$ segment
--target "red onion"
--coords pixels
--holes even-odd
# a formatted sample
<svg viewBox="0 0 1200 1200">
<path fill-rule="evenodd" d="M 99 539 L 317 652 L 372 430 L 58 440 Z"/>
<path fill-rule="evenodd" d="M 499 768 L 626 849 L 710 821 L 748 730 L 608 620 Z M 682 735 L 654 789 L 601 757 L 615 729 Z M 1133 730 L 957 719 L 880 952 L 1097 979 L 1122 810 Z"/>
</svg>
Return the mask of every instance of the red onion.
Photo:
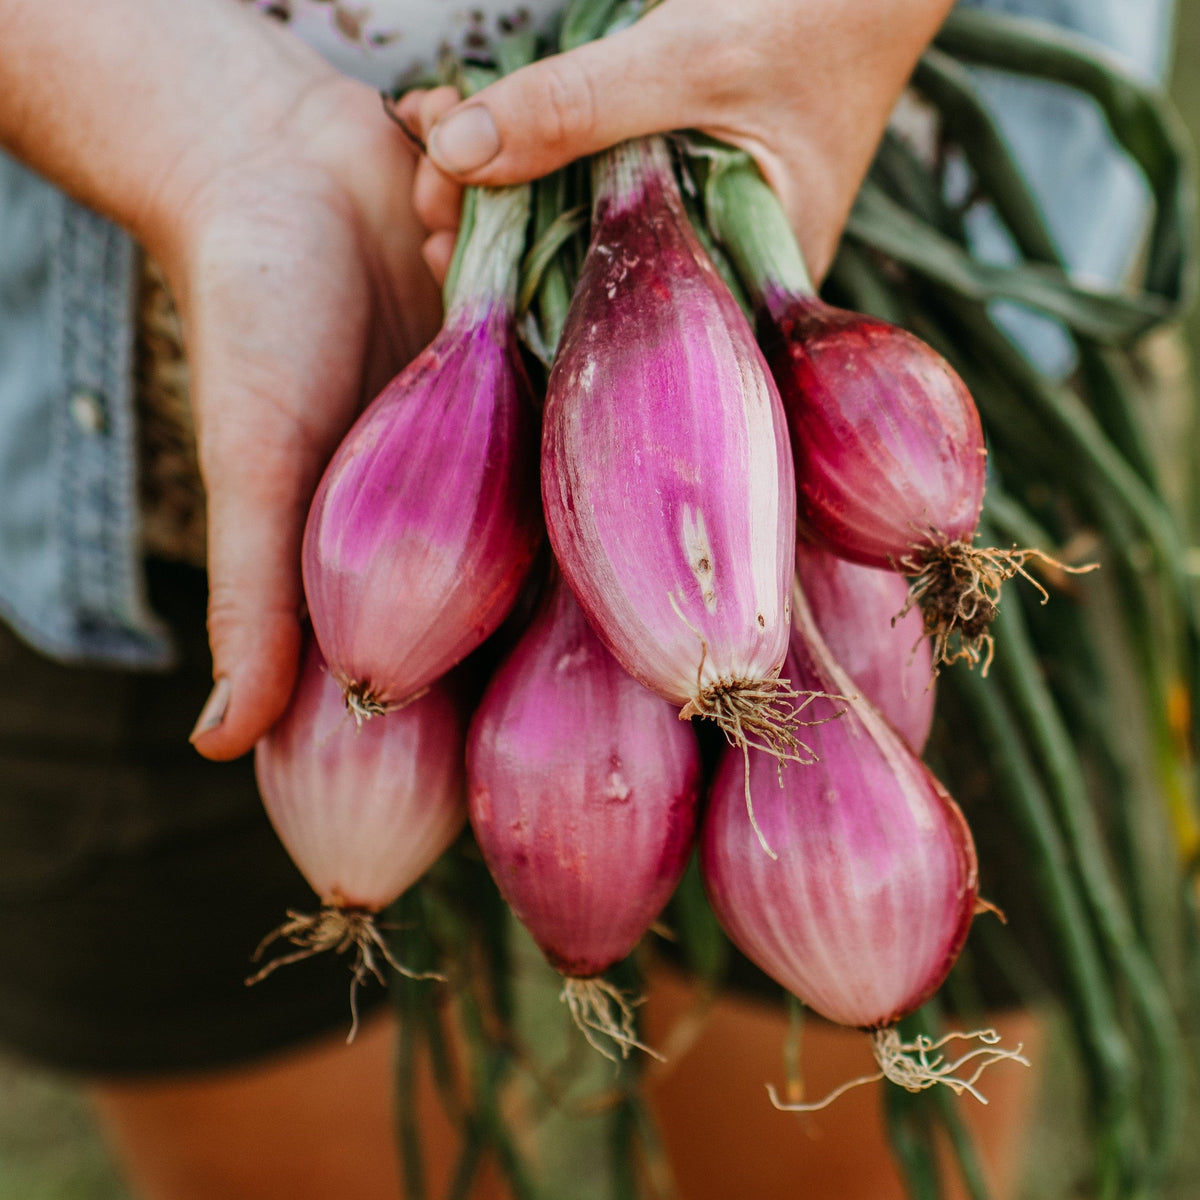
<svg viewBox="0 0 1200 1200">
<path fill-rule="evenodd" d="M 559 580 L 538 617 L 491 682 L 472 723 L 467 748 L 470 818 L 479 845 L 501 892 L 553 966 L 566 977 L 563 996 L 590 1041 L 605 1052 L 594 1034 L 607 1034 L 625 1051 L 636 1043 L 630 1013 L 619 992 L 597 976 L 630 952 L 666 903 L 682 875 L 694 844 L 700 769 L 696 738 L 689 725 L 680 723 L 672 706 L 628 676 L 592 631 L 567 587 Z"/>
<path fill-rule="evenodd" d="M 764 855 L 742 802 L 742 756 L 727 752 L 719 766 L 701 832 L 701 869 L 713 909 L 729 936 L 754 962 L 820 1014 L 837 1023 L 872 1031 L 881 1073 L 912 1090 L 939 1081 L 966 1086 L 900 1043 L 893 1025 L 922 1004 L 940 986 L 963 945 L 976 908 L 977 870 L 972 837 L 958 807 L 907 745 L 867 701 L 851 697 L 843 713 L 806 731 L 816 761 L 780 770 L 778 762 L 761 755 L 751 755 L 757 820 L 778 857 Z M 793 600 L 795 629 L 787 665 L 797 685 L 828 693 L 853 690 L 821 639 L 803 593 L 797 587 Z M 819 711 L 835 702 L 818 697 L 811 709 Z M 984 1057 L 1005 1053 L 986 1049 Z"/>
<path fill-rule="evenodd" d="M 321 910 L 312 917 L 296 913 L 259 948 L 282 936 L 300 949 L 269 964 L 255 979 L 266 975 L 278 965 L 328 949 L 355 949 L 354 984 L 364 981 L 368 972 L 381 979 L 376 953 L 403 971 L 392 958 L 372 918 L 416 881 L 455 839 L 466 821 L 462 719 L 445 686 L 438 684 L 389 719 L 358 726 L 346 709 L 340 685 L 328 671 L 315 641 L 310 640 L 289 710 L 255 747 L 255 769 L 266 812 L 286 849 L 321 900 Z"/>
<path fill-rule="evenodd" d="M 593 626 L 622 666 L 638 680 L 691 715 L 711 717 L 740 745 L 749 738 L 787 754 L 793 746 L 791 694 L 777 677 L 786 649 L 794 542 L 794 484 L 784 414 L 749 325 L 700 245 L 683 208 L 664 140 L 652 138 L 622 144 L 595 161 L 593 235 L 549 380 L 542 445 L 542 491 L 550 539 L 564 574 Z"/>
<path fill-rule="evenodd" d="M 906 600 L 909 585 L 893 571 L 860 566 L 801 541 L 796 552 L 797 575 L 811 607 L 815 623 L 832 656 L 870 703 L 885 716 L 918 754 L 922 750 L 930 732 L 935 700 L 931 647 L 925 635 L 920 614 L 915 609 L 896 619 Z"/>
<path fill-rule="evenodd" d="M 528 190 L 522 188 L 480 193 L 445 325 L 432 344 L 386 387 L 353 427 L 326 469 L 309 514 L 303 549 L 304 586 L 316 637 L 355 714 L 364 718 L 399 706 L 449 669 L 493 632 L 515 601 L 540 539 L 541 522 L 535 484 L 536 424 L 514 333 L 516 274 L 528 213 Z"/>
<path fill-rule="evenodd" d="M 968 390 L 948 363 L 929 346 L 903 329 L 871 317 L 830 307 L 816 296 L 798 244 L 777 199 L 744 154 L 712 148 L 714 163 L 706 194 L 710 220 L 754 299 L 760 341 L 780 391 L 792 438 L 801 524 L 808 538 L 841 557 L 914 576 L 905 607 L 920 602 L 927 632 L 934 636 L 934 662 L 977 661 L 991 652 L 990 626 L 1002 583 L 1022 570 L 1032 551 L 973 547 L 985 489 L 986 451 L 978 413 Z"/>
</svg>

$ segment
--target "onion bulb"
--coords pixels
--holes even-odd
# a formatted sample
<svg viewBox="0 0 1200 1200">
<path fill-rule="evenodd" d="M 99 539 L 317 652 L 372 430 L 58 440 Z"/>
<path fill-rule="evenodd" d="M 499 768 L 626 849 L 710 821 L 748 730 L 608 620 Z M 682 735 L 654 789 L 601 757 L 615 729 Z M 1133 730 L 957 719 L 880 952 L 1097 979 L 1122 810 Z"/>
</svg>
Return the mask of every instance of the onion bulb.
<svg viewBox="0 0 1200 1200">
<path fill-rule="evenodd" d="M 793 694 L 778 677 L 786 650 L 795 525 L 795 493 L 785 420 L 774 385 L 744 316 L 698 241 L 682 204 L 666 145 L 660 137 L 623 143 L 595 160 L 593 234 L 550 376 L 543 424 L 542 491 L 549 537 L 566 579 L 595 630 L 626 672 L 691 715 L 713 718 L 738 745 L 753 742 L 787 756 L 795 748 Z"/>
<path fill-rule="evenodd" d="M 908 596 L 906 580 L 892 571 L 860 566 L 801 541 L 796 552 L 797 576 L 812 610 L 814 621 L 834 660 L 841 666 L 855 687 L 885 716 L 918 754 L 925 745 L 932 723 L 935 698 L 931 648 L 924 634 L 920 613 L 913 609 L 896 619 Z"/>
<path fill-rule="evenodd" d="M 496 629 L 515 601 L 539 543 L 542 528 L 536 489 L 536 420 L 514 333 L 517 266 L 524 242 L 529 203 L 526 187 L 474 195 L 475 216 L 443 328 L 432 343 L 383 390 L 348 433 L 322 477 L 307 520 L 302 559 L 305 594 L 317 640 L 353 711 L 360 720 L 399 707 L 468 654 Z"/>
<path fill-rule="evenodd" d="M 289 709 L 255 747 L 255 770 L 265 809 L 283 845 L 322 903 L 316 915 L 294 914 L 261 945 L 257 957 L 278 937 L 290 941 L 297 950 L 271 962 L 250 981 L 257 981 L 280 965 L 326 950 L 355 950 L 351 996 L 352 1011 L 355 988 L 371 974 L 382 980 L 379 957 L 404 972 L 391 956 L 375 921 L 376 915 L 411 886 L 457 837 L 466 820 L 462 718 L 445 685 L 440 683 L 390 718 L 358 726 L 346 709 L 340 685 L 328 670 L 315 641 L 310 639 Z"/>
<path fill-rule="evenodd" d="M 742 804 L 742 757 L 728 751 L 718 767 L 701 832 L 701 871 L 713 909 L 729 936 L 757 965 L 826 1019 L 871 1032 L 881 1074 L 913 1091 L 936 1082 L 967 1086 L 900 1042 L 894 1026 L 936 992 L 961 950 L 977 908 L 977 865 L 971 834 L 957 805 L 902 739 L 865 699 L 853 697 L 838 702 L 845 710 L 806 731 L 815 761 L 785 768 L 763 755 L 751 755 L 757 819 L 777 857 L 764 854 Z M 797 587 L 793 600 L 795 628 L 787 668 L 799 684 L 818 692 L 850 694 L 851 684 L 822 641 L 803 593 Z M 986 1047 L 981 1055 L 989 1061 L 1008 1053 Z M 835 701 L 819 697 L 811 706 L 819 711 Z"/>
<path fill-rule="evenodd" d="M 539 615 L 492 680 L 472 721 L 466 753 L 471 826 L 499 889 L 554 968 L 565 977 L 563 997 L 589 1041 L 604 1053 L 611 1052 L 597 1034 L 610 1039 L 624 1053 L 637 1044 L 627 1000 L 600 974 L 629 953 L 665 905 L 683 873 L 694 845 L 700 768 L 696 737 L 689 724 L 679 722 L 673 707 L 627 674 L 591 629 L 566 585 L 558 580 Z"/>
<path fill-rule="evenodd" d="M 703 152 L 714 160 L 706 192 L 710 223 L 733 259 L 755 305 L 758 337 L 781 394 L 791 435 L 797 481 L 799 522 L 807 538 L 842 558 L 912 577 L 904 608 L 920 605 L 926 630 L 933 638 L 933 662 L 988 662 L 993 643 L 988 628 L 995 615 L 1002 583 L 1024 570 L 1030 556 L 1053 562 L 1037 551 L 974 546 L 985 491 L 986 451 L 979 415 L 968 390 L 949 363 L 926 343 L 893 324 L 825 304 L 816 294 L 790 224 L 773 192 L 744 153 L 711 147 Z"/>
</svg>

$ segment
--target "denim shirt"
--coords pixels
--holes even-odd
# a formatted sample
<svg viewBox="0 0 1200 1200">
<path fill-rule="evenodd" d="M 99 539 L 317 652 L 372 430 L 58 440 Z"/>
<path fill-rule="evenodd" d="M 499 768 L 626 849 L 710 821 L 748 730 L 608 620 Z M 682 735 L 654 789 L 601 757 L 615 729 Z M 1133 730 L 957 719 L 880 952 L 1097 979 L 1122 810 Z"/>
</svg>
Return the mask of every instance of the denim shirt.
<svg viewBox="0 0 1200 1200">
<path fill-rule="evenodd" d="M 103 661 L 150 667 L 167 664 L 172 651 L 165 631 L 146 603 L 139 545 L 132 387 L 132 359 L 137 250 L 127 235 L 9 159 L 0 157 L 0 615 L 34 646 L 65 661 Z"/>
<path fill-rule="evenodd" d="M 126 235 L 0 154 L 0 614 L 30 643 L 59 659 L 155 667 L 170 663 L 170 637 L 146 603 L 139 538 L 132 386 L 132 360 L 137 250 Z M 1051 85 L 978 71 L 981 87 L 1040 197 L 1053 233 L 1073 271 L 1112 282 L 1126 270 L 1146 213 L 1145 186 L 1114 147 L 1092 102 Z M 1037 17 L 1085 34 L 1119 55 L 1143 79 L 1161 78 L 1166 62 L 1174 0 L 961 0 L 969 5 Z M 1004 258 L 1003 237 L 984 220 L 972 233 L 980 254 Z M 1043 342 L 1039 360 L 1055 358 L 1054 328 L 1026 321 L 1028 339 Z"/>
</svg>

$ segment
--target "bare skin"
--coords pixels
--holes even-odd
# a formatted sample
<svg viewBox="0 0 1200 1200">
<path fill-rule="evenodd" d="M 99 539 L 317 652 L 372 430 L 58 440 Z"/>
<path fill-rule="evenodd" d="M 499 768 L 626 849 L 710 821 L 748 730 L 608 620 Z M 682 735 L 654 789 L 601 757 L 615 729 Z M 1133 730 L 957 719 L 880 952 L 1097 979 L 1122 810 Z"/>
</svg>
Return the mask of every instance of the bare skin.
<svg viewBox="0 0 1200 1200">
<path fill-rule="evenodd" d="M 335 72 L 282 27 L 229 0 L 115 0 L 81 7 L 70 0 L 0 0 L 0 143 L 84 202 L 128 228 L 162 265 L 184 320 L 201 464 L 208 495 L 210 600 L 209 629 L 219 694 L 193 739 L 201 754 L 219 760 L 243 755 L 280 715 L 294 686 L 300 636 L 299 550 L 305 513 L 321 471 L 359 408 L 436 330 L 440 314 L 438 292 L 419 255 L 423 230 L 410 205 L 415 156 L 383 113 L 376 92 Z"/>
<path fill-rule="evenodd" d="M 462 183 L 499 184 L 532 178 L 568 161 L 639 133 L 695 126 L 749 149 L 784 200 L 817 278 L 826 270 L 856 188 L 914 60 L 950 7 L 950 0 L 900 0 L 881 7 L 846 0 L 665 0 L 632 31 L 521 71 L 463 104 L 446 89 L 412 96 L 403 107 L 430 143 L 432 158 L 420 162 L 367 87 L 339 76 L 280 27 L 233 0 L 0 1 L 0 144 L 77 198 L 127 228 L 163 266 L 184 320 L 209 518 L 210 631 L 216 688 L 192 739 L 201 755 L 222 760 L 246 753 L 284 710 L 294 684 L 300 641 L 300 544 L 306 509 L 324 465 L 362 403 L 434 333 L 440 312 L 427 262 L 440 273 L 450 257 Z M 366 1032 L 351 1050 L 332 1044 L 298 1048 L 286 1061 L 213 1076 L 97 1086 L 93 1092 L 132 1177 L 150 1200 L 397 1195 L 388 1110 L 388 1038 Z M 487 162 L 469 166 L 471 139 L 450 135 L 449 114 L 471 108 L 476 151 L 483 131 Z"/>
<path fill-rule="evenodd" d="M 381 1014 L 366 1022 L 351 1046 L 340 1031 L 293 1051 L 247 1067 L 148 1082 L 95 1084 L 90 1091 L 102 1125 L 139 1200 L 324 1200 L 349 1196 L 359 1200 L 397 1200 L 402 1191 L 395 1136 L 392 1077 L 396 1030 L 390 1016 Z M 418 1063 L 416 1095 L 430 1195 L 443 1195 L 456 1165 L 460 1138 L 443 1112 L 427 1061 Z M 494 1165 L 487 1163 L 481 1173 L 471 1200 L 498 1200 L 503 1194 Z"/>
<path fill-rule="evenodd" d="M 321 470 L 360 405 L 436 329 L 438 297 L 420 256 L 444 271 L 457 221 L 460 183 L 499 184 L 534 178 L 572 159 L 638 134 L 689 126 L 716 134 L 750 151 L 787 205 L 816 278 L 826 270 L 855 192 L 912 64 L 950 7 L 949 0 L 902 0 L 879 9 L 843 0 L 664 0 L 633 29 L 523 69 L 462 104 L 450 89 L 411 95 L 403 111 L 426 136 L 432 157 L 420 163 L 367 87 L 339 76 L 283 28 L 230 0 L 115 0 L 82 7 L 67 0 L 0 0 L 0 144 L 92 207 L 130 229 L 163 266 L 184 318 L 209 515 L 210 633 L 218 688 L 193 737 L 200 754 L 220 760 L 245 753 L 283 711 L 294 683 L 299 645 L 299 549 L 305 512 Z M 465 115 L 472 137 L 453 133 L 450 119 Z"/>
</svg>

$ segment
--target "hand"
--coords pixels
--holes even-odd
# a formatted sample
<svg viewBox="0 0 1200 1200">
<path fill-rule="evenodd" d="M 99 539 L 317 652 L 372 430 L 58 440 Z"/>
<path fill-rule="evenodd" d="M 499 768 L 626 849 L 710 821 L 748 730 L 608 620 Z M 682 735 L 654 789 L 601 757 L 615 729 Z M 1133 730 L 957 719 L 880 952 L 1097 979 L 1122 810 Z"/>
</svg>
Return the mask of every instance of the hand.
<svg viewBox="0 0 1200 1200">
<path fill-rule="evenodd" d="M 952 6 L 952 0 L 897 0 L 884 6 L 845 0 L 664 0 L 633 26 L 614 35 L 525 67 L 462 102 L 452 88 L 408 94 L 399 112 L 427 141 L 429 156 L 419 167 L 414 198 L 418 215 L 432 231 L 424 252 L 435 274 L 445 274 L 457 225 L 461 184 L 500 185 L 534 179 L 580 157 L 637 136 L 685 128 L 698 129 L 749 151 L 785 205 L 816 280 L 827 271 L 849 209 L 894 105 L 918 57 Z"/>
<path fill-rule="evenodd" d="M 109 0 L 102 5 L 80 5 L 77 0 L 0 0 L 0 144 L 88 205 L 130 230 L 162 265 L 183 318 L 201 463 L 208 495 L 210 607 L 209 627 L 217 685 L 192 738 L 201 754 L 222 760 L 246 752 L 284 710 L 294 685 L 301 628 L 300 546 L 307 509 L 321 472 L 363 402 L 435 333 L 440 314 L 438 291 L 419 254 L 423 232 L 411 206 L 416 160 L 383 111 L 376 92 L 339 74 L 279 24 L 231 0 Z"/>
<path fill-rule="evenodd" d="M 164 265 L 184 319 L 201 465 L 208 497 L 209 632 L 218 684 L 192 739 L 201 754 L 220 759 L 243 754 L 280 714 L 293 688 L 300 637 L 300 545 L 308 506 L 322 471 L 359 409 L 437 331 L 439 295 L 419 255 L 423 234 L 409 206 L 415 163 L 370 89 L 332 78 L 310 92 L 264 144 L 227 162 L 180 208 L 183 236 Z"/>
</svg>

